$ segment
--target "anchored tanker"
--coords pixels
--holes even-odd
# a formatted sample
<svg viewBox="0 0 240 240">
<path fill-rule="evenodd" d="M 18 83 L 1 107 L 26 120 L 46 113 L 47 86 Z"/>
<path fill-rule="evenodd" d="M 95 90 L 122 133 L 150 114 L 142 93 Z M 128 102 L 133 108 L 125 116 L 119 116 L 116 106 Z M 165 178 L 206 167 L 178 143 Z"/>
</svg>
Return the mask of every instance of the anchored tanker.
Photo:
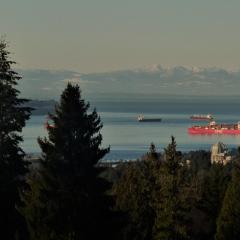
<svg viewBox="0 0 240 240">
<path fill-rule="evenodd" d="M 240 134 L 240 122 L 239 122 L 236 124 L 218 124 L 214 121 L 212 121 L 207 125 L 198 125 L 188 128 L 188 133 L 193 134 Z"/>
<path fill-rule="evenodd" d="M 213 120 L 213 119 L 212 115 L 208 114 L 209 115 L 192 115 L 190 118 L 190 119 L 195 120 Z"/>
<path fill-rule="evenodd" d="M 163 120 L 160 118 L 146 118 L 142 115 L 139 115 L 138 117 L 138 121 L 141 122 L 160 122 Z"/>
</svg>

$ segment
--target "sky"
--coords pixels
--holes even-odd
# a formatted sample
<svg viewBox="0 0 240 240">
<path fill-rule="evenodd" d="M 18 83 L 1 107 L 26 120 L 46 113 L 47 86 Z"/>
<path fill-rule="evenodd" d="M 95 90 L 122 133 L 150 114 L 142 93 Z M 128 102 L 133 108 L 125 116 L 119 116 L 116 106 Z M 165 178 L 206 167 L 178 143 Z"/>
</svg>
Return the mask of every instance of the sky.
<svg viewBox="0 0 240 240">
<path fill-rule="evenodd" d="M 240 21 L 240 0 L 234 0 L 113 0 L 5 0 L 1 0 L 0 11 L 0 34 L 5 35 L 10 47 L 13 59 L 18 63 L 17 67 L 25 69 L 63 69 L 74 70 L 82 73 L 101 72 L 142 67 L 158 64 L 169 67 L 178 65 L 203 67 L 212 66 L 234 69 L 240 67 L 240 33 L 239 29 Z"/>
</svg>

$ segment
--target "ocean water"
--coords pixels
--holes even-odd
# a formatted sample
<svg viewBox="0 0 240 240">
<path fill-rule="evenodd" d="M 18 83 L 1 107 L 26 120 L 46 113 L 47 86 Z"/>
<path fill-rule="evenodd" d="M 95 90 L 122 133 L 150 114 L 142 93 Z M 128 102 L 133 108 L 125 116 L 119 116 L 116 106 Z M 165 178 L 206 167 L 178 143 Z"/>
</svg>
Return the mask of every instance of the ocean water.
<svg viewBox="0 0 240 240">
<path fill-rule="evenodd" d="M 223 142 L 230 148 L 234 148 L 240 145 L 240 135 L 188 135 L 187 128 L 195 124 L 205 124 L 208 122 L 198 122 L 190 120 L 190 115 L 195 114 L 205 114 L 212 113 L 217 122 L 226 123 L 237 123 L 240 119 L 240 112 L 238 112 L 238 106 L 234 101 L 209 103 L 204 100 L 196 102 L 186 101 L 181 102 L 170 102 L 167 106 L 160 101 L 158 105 L 156 102 L 137 102 L 121 103 L 117 102 L 113 104 L 107 103 L 101 103 L 96 106 L 103 123 L 103 128 L 101 132 L 103 136 L 103 140 L 102 147 L 110 146 L 111 150 L 105 157 L 106 160 L 118 160 L 122 159 L 127 160 L 139 158 L 148 151 L 149 146 L 152 141 L 155 144 L 158 151 L 163 151 L 169 142 L 172 135 L 176 138 L 178 150 L 185 151 L 202 149 L 210 151 L 211 145 L 219 141 Z M 24 141 L 22 145 L 23 149 L 28 153 L 40 153 L 40 149 L 37 142 L 37 137 L 43 137 L 48 135 L 43 126 L 46 116 L 32 116 L 25 126 L 23 133 Z M 142 113 L 146 118 L 151 117 L 162 118 L 162 122 L 137 122 L 137 116 Z"/>
</svg>

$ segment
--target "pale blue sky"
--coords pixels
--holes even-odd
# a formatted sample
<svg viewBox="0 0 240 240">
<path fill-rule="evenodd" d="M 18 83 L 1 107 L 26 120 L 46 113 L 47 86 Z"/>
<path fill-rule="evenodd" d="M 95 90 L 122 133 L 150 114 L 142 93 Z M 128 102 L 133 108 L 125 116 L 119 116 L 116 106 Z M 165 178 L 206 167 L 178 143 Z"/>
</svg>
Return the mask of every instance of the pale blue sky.
<svg viewBox="0 0 240 240">
<path fill-rule="evenodd" d="M 234 0 L 1 0 L 0 9 L 0 33 L 6 35 L 15 58 L 21 68 L 69 69 L 81 72 L 96 72 L 130 68 L 148 66 L 154 64 L 161 64 L 165 66 L 185 65 L 190 66 L 215 66 L 229 68 L 240 68 L 240 0 Z"/>
</svg>

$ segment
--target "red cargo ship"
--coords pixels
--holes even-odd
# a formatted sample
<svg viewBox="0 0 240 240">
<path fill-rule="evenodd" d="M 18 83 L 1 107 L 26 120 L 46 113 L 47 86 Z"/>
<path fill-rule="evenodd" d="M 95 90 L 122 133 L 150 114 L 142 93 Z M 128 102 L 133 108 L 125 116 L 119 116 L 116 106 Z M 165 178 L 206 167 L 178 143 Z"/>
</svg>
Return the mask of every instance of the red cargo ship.
<svg viewBox="0 0 240 240">
<path fill-rule="evenodd" d="M 192 115 L 190 118 L 190 119 L 195 120 L 212 120 L 213 119 L 212 115 L 208 114 L 209 115 Z"/>
<path fill-rule="evenodd" d="M 214 120 L 207 125 L 199 125 L 188 128 L 188 133 L 193 134 L 240 134 L 240 122 L 239 122 L 236 124 L 217 124 Z"/>
</svg>

